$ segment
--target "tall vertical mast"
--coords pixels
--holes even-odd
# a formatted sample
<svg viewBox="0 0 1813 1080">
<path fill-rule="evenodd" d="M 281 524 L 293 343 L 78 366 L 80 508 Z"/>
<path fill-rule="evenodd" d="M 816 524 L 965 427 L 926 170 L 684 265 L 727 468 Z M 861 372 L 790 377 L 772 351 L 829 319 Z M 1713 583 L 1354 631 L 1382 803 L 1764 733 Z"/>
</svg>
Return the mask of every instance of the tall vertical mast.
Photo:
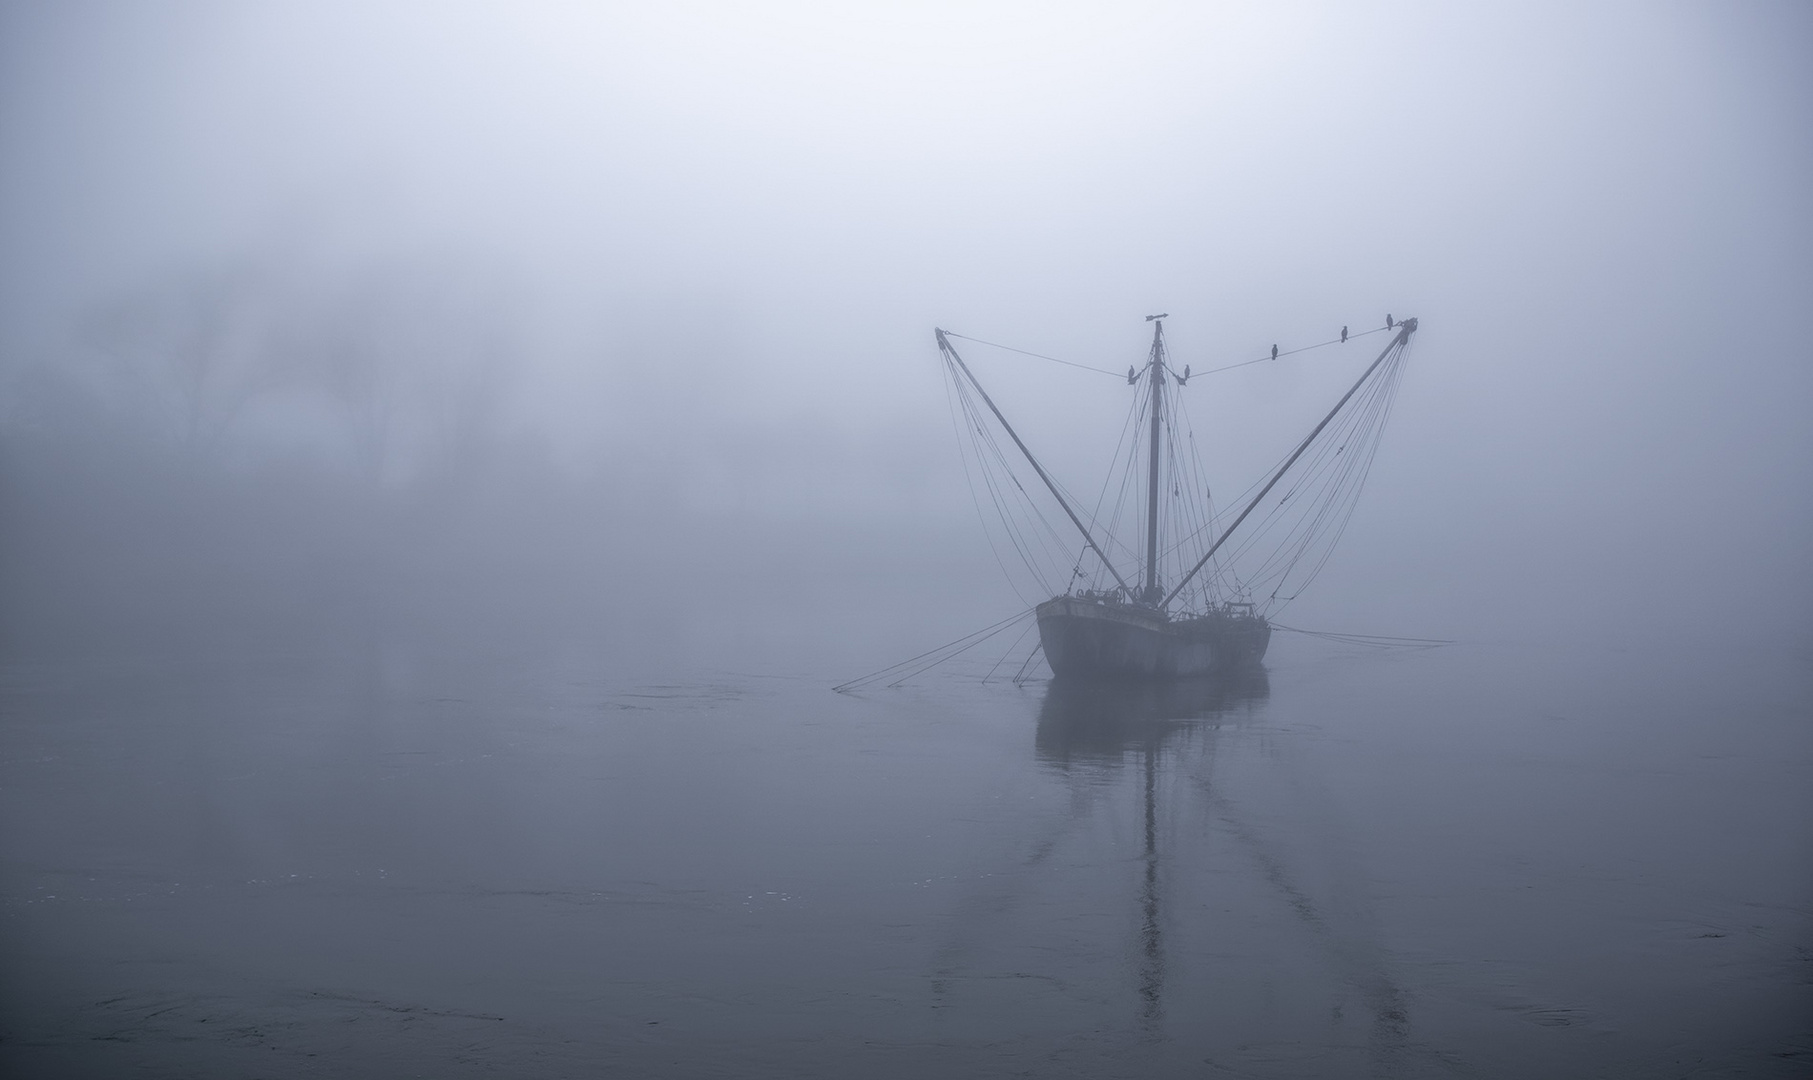
<svg viewBox="0 0 1813 1080">
<path fill-rule="evenodd" d="M 1163 359 L 1162 321 L 1163 315 L 1147 317 L 1156 324 L 1149 368 L 1151 391 L 1149 468 L 1145 589 L 1141 598 L 1147 603 L 1156 603 L 1161 594 L 1157 576 L 1159 490 L 1162 411 L 1162 397 L 1165 375 Z"/>
</svg>

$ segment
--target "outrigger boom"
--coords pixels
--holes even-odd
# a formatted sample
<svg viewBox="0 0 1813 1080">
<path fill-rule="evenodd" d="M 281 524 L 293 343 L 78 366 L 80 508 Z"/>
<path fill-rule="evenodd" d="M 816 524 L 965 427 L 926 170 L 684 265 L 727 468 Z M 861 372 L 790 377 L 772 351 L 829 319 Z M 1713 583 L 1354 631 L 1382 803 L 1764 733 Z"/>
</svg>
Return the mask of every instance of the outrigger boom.
<svg viewBox="0 0 1813 1080">
<path fill-rule="evenodd" d="M 937 341 L 941 349 L 961 370 L 979 394 L 1074 524 L 1081 532 L 1085 540 L 1127 595 L 1133 595 L 1131 590 L 1086 527 L 1039 463 L 1022 441 L 948 340 L 945 330 L 935 329 Z"/>
<path fill-rule="evenodd" d="M 1334 418 L 1392 351 L 1408 342 L 1410 335 L 1417 329 L 1417 319 L 1413 317 L 1400 321 L 1398 333 L 1348 391 L 1278 469 L 1265 485 L 1192 568 L 1165 597 L 1159 606 L 1163 610 L 1209 561 L 1236 529 L 1259 505 L 1276 484 Z"/>
</svg>

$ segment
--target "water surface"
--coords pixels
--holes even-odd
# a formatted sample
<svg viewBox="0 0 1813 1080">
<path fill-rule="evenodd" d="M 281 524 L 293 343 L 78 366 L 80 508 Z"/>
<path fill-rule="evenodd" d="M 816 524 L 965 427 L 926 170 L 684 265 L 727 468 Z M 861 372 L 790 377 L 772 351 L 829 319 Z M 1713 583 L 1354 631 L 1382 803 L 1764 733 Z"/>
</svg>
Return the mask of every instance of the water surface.
<svg viewBox="0 0 1813 1080">
<path fill-rule="evenodd" d="M 1637 650 L 1484 645 L 1381 654 L 1281 637 L 1264 673 L 1151 693 L 979 680 L 981 669 L 938 672 L 900 689 L 838 696 L 825 678 L 720 671 L 653 677 L 584 642 L 514 650 L 397 643 L 132 659 L 18 658 L 4 666 L 0 906 L 0 1065 L 19 1075 L 341 1076 L 1258 1076 L 1805 1075 L 1813 1060 L 1813 743 L 1807 661 L 1755 653 L 1714 664 Z"/>
</svg>

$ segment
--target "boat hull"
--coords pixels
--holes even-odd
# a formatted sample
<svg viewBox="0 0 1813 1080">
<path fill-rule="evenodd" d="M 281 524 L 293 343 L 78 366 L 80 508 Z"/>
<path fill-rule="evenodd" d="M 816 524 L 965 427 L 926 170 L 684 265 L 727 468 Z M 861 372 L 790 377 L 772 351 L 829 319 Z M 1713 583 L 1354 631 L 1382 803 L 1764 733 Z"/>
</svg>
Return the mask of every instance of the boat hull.
<svg viewBox="0 0 1813 1080">
<path fill-rule="evenodd" d="M 1203 616 L 1171 619 L 1148 607 L 1061 595 L 1038 606 L 1036 613 L 1044 653 L 1055 676 L 1082 678 L 1169 678 L 1195 676 L 1257 663 L 1264 657 L 1272 627 L 1260 616 L 1242 613 L 1213 612 Z"/>
</svg>

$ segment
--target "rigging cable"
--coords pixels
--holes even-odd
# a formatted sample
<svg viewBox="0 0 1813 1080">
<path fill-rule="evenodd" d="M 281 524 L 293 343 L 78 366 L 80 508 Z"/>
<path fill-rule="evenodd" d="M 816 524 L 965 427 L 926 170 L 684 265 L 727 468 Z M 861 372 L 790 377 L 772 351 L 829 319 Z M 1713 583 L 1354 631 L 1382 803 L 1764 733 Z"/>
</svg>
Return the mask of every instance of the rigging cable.
<svg viewBox="0 0 1813 1080">
<path fill-rule="evenodd" d="M 989 490 L 1005 532 L 1041 590 L 1049 595 L 1050 587 L 1032 550 L 1033 545 L 1025 533 L 1031 531 L 1044 549 L 1044 559 L 1061 565 L 1063 560 L 1052 557 L 1047 538 L 1063 542 L 1014 471 L 1010 460 L 964 385 L 959 380 L 958 387 L 973 429 L 978 457 L 982 464 L 984 481 Z M 1028 507 L 1046 532 L 1040 534 L 1019 524 L 1012 510 Z M 1001 481 L 986 459 L 991 454 L 1000 471 L 1019 493 L 1020 501 L 1003 497 Z M 983 455 L 981 448 L 985 446 L 990 454 Z M 1023 594 L 1019 597 L 1027 603 Z"/>
<path fill-rule="evenodd" d="M 1297 566 L 1314 544 L 1320 542 L 1322 550 L 1308 571 L 1291 586 L 1291 595 L 1280 600 L 1276 610 L 1280 610 L 1298 595 L 1316 578 L 1332 556 L 1356 510 L 1394 405 L 1397 381 L 1401 378 L 1402 366 L 1397 364 L 1389 375 L 1369 429 L 1361 434 L 1361 453 L 1349 456 L 1340 482 L 1346 482 L 1353 475 L 1349 492 L 1344 497 L 1344 505 L 1337 509 L 1333 494 L 1325 504 L 1320 518 L 1331 512 L 1339 515 L 1338 523 L 1324 527 L 1326 539 L 1306 537 L 1293 558 L 1280 572 L 1278 585 L 1273 589 L 1272 598 L 1279 599 L 1277 593 L 1285 588 Z"/>
<path fill-rule="evenodd" d="M 1318 441 L 1287 493 L 1260 515 L 1254 526 L 1232 545 L 1225 562 L 1212 568 L 1210 576 L 1218 586 L 1227 587 L 1231 576 L 1235 590 L 1244 594 L 1248 586 L 1275 583 L 1274 600 L 1304 558 L 1321 542 L 1308 573 L 1292 582 L 1298 592 L 1325 566 L 1336 541 L 1357 504 L 1357 493 L 1376 453 L 1401 374 L 1409 341 L 1404 341 L 1360 395 L 1357 408 L 1347 409 Z M 1287 522 L 1284 541 L 1276 546 L 1262 565 L 1242 586 L 1232 568 L 1280 525 Z M 1244 493 L 1235 503 L 1248 501 Z"/>
<path fill-rule="evenodd" d="M 1124 378 L 1125 374 L 1044 355 L 971 337 L 947 330 L 946 336 L 974 342 L 1027 356 L 1081 369 L 1112 376 L 1116 378 Z"/>
<path fill-rule="evenodd" d="M 1017 649 L 1027 634 L 1037 627 L 1036 621 L 1027 624 L 1020 634 L 990 669 L 981 681 L 985 685 L 1000 666 Z"/>
<path fill-rule="evenodd" d="M 1308 459 L 1309 463 L 1287 493 L 1262 516 L 1256 527 L 1235 545 L 1229 561 L 1237 562 L 1281 526 L 1285 532 L 1281 542 L 1268 546 L 1268 556 L 1247 580 L 1254 585 L 1272 584 L 1271 599 L 1284 605 L 1322 570 L 1356 509 L 1358 498 L 1377 453 L 1404 366 L 1404 350 L 1400 349 L 1359 399 L 1359 405 L 1330 429 L 1329 435 Z M 1308 572 L 1292 580 L 1293 574 L 1306 557 L 1312 560 Z M 1289 583 L 1294 595 L 1279 596 Z"/>
<path fill-rule="evenodd" d="M 1294 349 L 1270 353 L 1255 359 L 1193 373 L 1192 377 L 1223 372 L 1259 363 L 1273 361 L 1289 356 L 1333 345 L 1343 344 L 1347 340 L 1351 340 L 1396 328 L 1392 326 L 1385 326 L 1348 335 L 1345 339 L 1339 338 Z"/>
<path fill-rule="evenodd" d="M 1014 677 L 1013 681 L 1015 686 L 1022 686 L 1026 680 L 1026 673 L 1043 650 L 1043 644 L 1042 639 L 1028 655 Z"/>
<path fill-rule="evenodd" d="M 905 674 L 901 674 L 888 686 L 895 686 L 905 679 L 925 671 L 954 657 L 997 634 L 1033 613 L 1030 607 L 1007 618 L 937 647 L 890 666 L 833 687 L 834 692 L 845 693 L 865 688 L 884 678 L 891 678 L 920 661 L 932 658 L 929 663 Z"/>
<path fill-rule="evenodd" d="M 1409 648 L 1428 649 L 1457 644 L 1456 640 L 1357 634 L 1306 630 L 1285 626 L 1274 622 L 1270 624 L 1274 630 L 1279 630 L 1351 644 L 1382 648 Z"/>
<path fill-rule="evenodd" d="M 966 478 L 985 536 L 1004 576 L 1022 603 L 1029 603 L 1019 588 L 1002 557 L 987 518 L 981 507 L 974 477 L 969 465 L 969 455 L 963 452 L 966 442 L 977 456 L 977 470 L 984 470 L 985 464 L 981 457 L 975 434 L 970 434 L 965 438 L 965 426 L 957 417 L 957 404 L 962 398 L 963 388 L 947 361 L 945 365 L 947 378 L 946 387 L 954 428 L 959 437 L 959 456 L 965 470 Z M 965 417 L 969 422 L 968 426 L 973 433 L 975 421 L 967 401 L 962 401 Z M 996 503 L 998 514 L 1000 510 L 998 499 Z M 952 394 L 953 384 L 956 392 Z"/>
<path fill-rule="evenodd" d="M 1114 476 L 1123 449 L 1127 446 L 1129 434 L 1137 430 L 1137 423 L 1142 401 L 1141 395 L 1135 395 L 1127 410 L 1127 416 L 1113 455 L 1104 476 L 1103 483 L 1091 512 L 1090 526 L 1093 530 L 1100 520 L 1101 507 Z M 1111 526 L 1104 531 L 1111 543 L 1120 544 Z M 1076 565 L 1079 571 L 1084 560 L 1080 555 Z M 1083 551 L 1087 553 L 1087 544 Z"/>
<path fill-rule="evenodd" d="M 1061 532 L 1047 516 L 1044 508 L 1014 471 L 1013 455 L 1007 453 L 997 436 L 994 426 L 988 423 L 970 390 L 946 359 L 947 372 L 957 387 L 972 427 L 970 438 L 976 445 L 984 480 L 1002 520 L 1002 528 L 1039 586 L 1049 594 L 1052 590 L 1045 571 L 1058 572 L 1058 568 L 1075 566 L 1068 556 L 1067 530 Z M 1054 478 L 1046 477 L 1046 482 L 1059 490 L 1061 496 L 1080 503 L 1076 496 Z M 1018 493 L 1018 498 L 1003 497 L 1002 473 Z"/>
</svg>

